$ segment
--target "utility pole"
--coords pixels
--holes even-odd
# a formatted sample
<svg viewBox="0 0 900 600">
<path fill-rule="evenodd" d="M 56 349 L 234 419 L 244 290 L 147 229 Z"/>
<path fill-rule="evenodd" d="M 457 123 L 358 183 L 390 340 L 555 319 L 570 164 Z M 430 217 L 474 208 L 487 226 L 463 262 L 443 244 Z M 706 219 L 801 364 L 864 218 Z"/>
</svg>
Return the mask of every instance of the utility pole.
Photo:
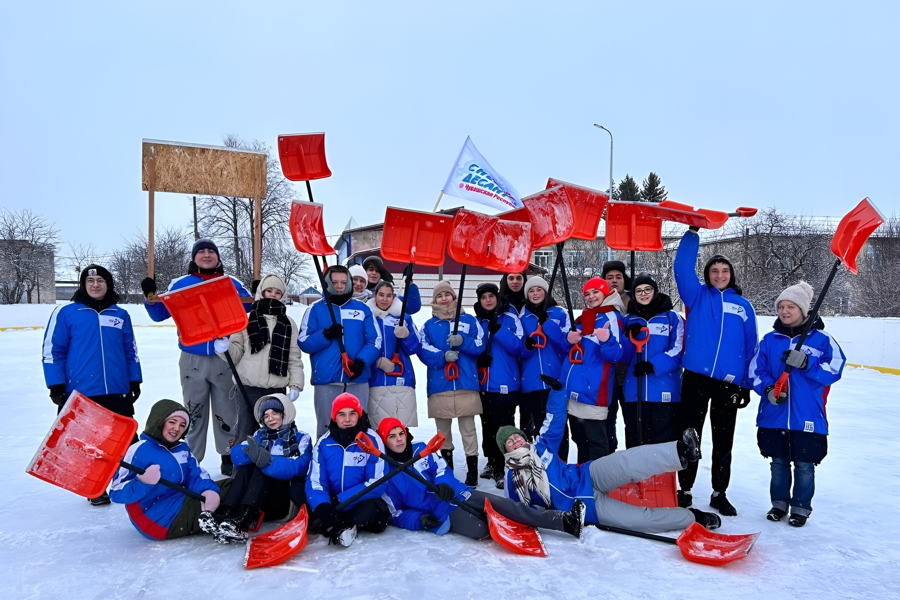
<svg viewBox="0 0 900 600">
<path fill-rule="evenodd" d="M 194 229 L 195 241 L 199 240 L 198 226 L 197 215 L 197 207 L 196 196 L 193 196 L 193 207 Z"/>
<path fill-rule="evenodd" d="M 609 181 L 610 179 L 609 188 L 609 199 L 613 200 L 613 135 L 608 129 L 603 126 L 595 123 L 594 126 L 608 132 L 610 136 L 610 164 Z M 612 248 L 608 247 L 607 254 L 607 261 L 615 259 Z M 634 277 L 634 273 L 632 273 L 632 277 Z"/>
</svg>

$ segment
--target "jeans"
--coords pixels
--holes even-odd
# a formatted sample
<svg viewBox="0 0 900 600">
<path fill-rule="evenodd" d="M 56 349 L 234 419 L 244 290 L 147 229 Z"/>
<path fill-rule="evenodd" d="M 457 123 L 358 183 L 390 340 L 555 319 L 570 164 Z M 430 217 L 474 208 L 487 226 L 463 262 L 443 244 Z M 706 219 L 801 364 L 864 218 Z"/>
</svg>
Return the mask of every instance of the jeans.
<svg viewBox="0 0 900 600">
<path fill-rule="evenodd" d="M 771 473 L 770 494 L 773 507 L 789 512 L 805 516 L 809 516 L 812 510 L 811 503 L 815 488 L 814 477 L 815 464 L 808 462 L 793 461 L 793 494 L 791 493 L 792 479 L 791 461 L 783 458 L 772 458 Z"/>
</svg>

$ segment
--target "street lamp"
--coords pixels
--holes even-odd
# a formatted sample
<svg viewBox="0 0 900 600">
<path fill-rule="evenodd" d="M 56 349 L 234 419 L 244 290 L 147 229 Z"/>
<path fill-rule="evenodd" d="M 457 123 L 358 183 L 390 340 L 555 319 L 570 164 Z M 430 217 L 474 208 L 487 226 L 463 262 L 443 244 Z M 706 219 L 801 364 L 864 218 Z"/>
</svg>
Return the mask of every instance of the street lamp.
<svg viewBox="0 0 900 600">
<path fill-rule="evenodd" d="M 613 196 L 613 135 L 608 129 L 603 126 L 595 123 L 594 126 L 608 132 L 610 136 L 610 173 L 609 178 L 610 182 L 609 187 L 609 199 L 612 200 Z M 608 260 L 614 260 L 614 254 L 612 249 L 608 247 Z"/>
</svg>

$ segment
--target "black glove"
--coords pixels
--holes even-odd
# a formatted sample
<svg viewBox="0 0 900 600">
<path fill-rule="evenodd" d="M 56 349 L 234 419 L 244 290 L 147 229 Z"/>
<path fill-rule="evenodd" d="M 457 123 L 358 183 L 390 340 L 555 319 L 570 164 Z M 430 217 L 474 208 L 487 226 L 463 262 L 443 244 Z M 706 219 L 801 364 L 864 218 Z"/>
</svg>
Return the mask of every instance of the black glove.
<svg viewBox="0 0 900 600">
<path fill-rule="evenodd" d="M 327 537 L 331 537 L 337 528 L 339 528 L 341 521 L 337 512 L 332 504 L 323 502 L 316 507 L 313 511 L 313 518 L 319 521 L 319 531 Z"/>
<path fill-rule="evenodd" d="M 452 500 L 456 497 L 456 492 L 450 485 L 445 483 L 437 484 L 437 490 L 434 492 L 436 497 L 443 502 L 448 502 Z"/>
<path fill-rule="evenodd" d="M 141 281 L 141 287 L 143 294 L 146 298 L 150 293 L 154 293 L 154 294 L 158 292 L 157 285 L 153 278 L 147 277 Z"/>
<path fill-rule="evenodd" d="M 260 446 L 252 435 L 247 437 L 248 446 L 242 450 L 255 465 L 260 468 L 266 468 L 272 461 L 272 457 L 268 450 L 265 449 Z"/>
<path fill-rule="evenodd" d="M 652 363 L 648 361 L 644 361 L 642 362 L 638 362 L 634 365 L 633 372 L 636 377 L 640 377 L 655 373 L 655 369 Z"/>
<path fill-rule="evenodd" d="M 413 273 L 413 265 L 414 264 L 410 263 L 404 269 L 402 273 L 403 278 L 407 280 L 409 280 Z"/>
<path fill-rule="evenodd" d="M 262 280 L 256 279 L 252 281 L 251 286 L 251 294 L 255 296 L 256 292 L 261 281 Z"/>
<path fill-rule="evenodd" d="M 493 319 L 489 321 L 488 330 L 491 334 L 495 334 L 499 331 L 502 326 L 498 319 Z"/>
<path fill-rule="evenodd" d="M 552 390 L 557 391 L 563 389 L 563 386 L 559 380 L 554 378 L 547 375 L 541 374 L 540 378 L 544 383 L 551 387 Z"/>
<path fill-rule="evenodd" d="M 625 329 L 627 335 L 636 339 L 640 333 L 643 327 L 640 323 L 630 323 Z"/>
<path fill-rule="evenodd" d="M 137 401 L 141 394 L 141 382 L 135 381 L 130 381 L 130 388 L 128 396 L 129 401 L 133 404 Z"/>
<path fill-rule="evenodd" d="M 532 312 L 537 318 L 540 324 L 542 324 L 548 320 L 548 313 L 544 307 L 535 307 Z"/>
<path fill-rule="evenodd" d="M 434 515 L 430 514 L 423 514 L 419 520 L 420 524 L 424 530 L 431 530 L 436 528 L 440 526 L 442 522 L 439 518 Z"/>
<path fill-rule="evenodd" d="M 477 357 L 476 361 L 478 368 L 489 368 L 492 363 L 492 355 L 485 353 L 483 353 Z"/>
<path fill-rule="evenodd" d="M 343 335 L 343 326 L 340 324 L 333 324 L 333 325 L 323 330 L 323 334 L 327 339 L 331 340 L 339 338 Z"/>
<path fill-rule="evenodd" d="M 531 336 L 525 338 L 524 343 L 525 348 L 530 351 L 534 351 L 536 342 Z"/>
<path fill-rule="evenodd" d="M 695 232 L 699 232 L 699 230 L 700 228 L 696 226 L 689 226 L 689 230 Z"/>
<path fill-rule="evenodd" d="M 361 376 L 366 368 L 366 364 L 362 360 L 357 358 L 353 360 L 353 363 L 351 368 L 352 374 L 350 378 L 351 381 Z"/>
<path fill-rule="evenodd" d="M 744 408 L 749 405 L 751 399 L 750 394 L 750 390 L 745 388 L 740 388 L 739 391 L 731 395 L 731 402 L 739 409 Z"/>
<path fill-rule="evenodd" d="M 53 403 L 60 407 L 64 406 L 67 400 L 67 396 L 65 392 L 65 384 L 54 384 L 49 387 L 49 394 L 51 399 Z"/>
</svg>

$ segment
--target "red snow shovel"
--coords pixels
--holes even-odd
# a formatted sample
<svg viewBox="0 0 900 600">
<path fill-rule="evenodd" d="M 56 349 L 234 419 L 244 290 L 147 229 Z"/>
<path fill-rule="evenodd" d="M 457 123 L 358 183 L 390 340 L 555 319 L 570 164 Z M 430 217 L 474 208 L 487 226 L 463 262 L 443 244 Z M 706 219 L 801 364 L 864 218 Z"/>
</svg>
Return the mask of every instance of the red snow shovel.
<svg viewBox="0 0 900 600">
<path fill-rule="evenodd" d="M 830 248 L 832 252 L 837 258 L 809 316 L 806 321 L 801 335 L 794 349 L 800 351 L 815 321 L 822 303 L 841 263 L 853 274 L 857 274 L 858 270 L 856 262 L 857 255 L 869 237 L 884 221 L 883 215 L 866 197 L 856 207 L 842 218 L 833 237 Z M 779 400 L 782 392 L 788 392 L 788 377 L 793 368 L 785 363 L 784 370 L 775 384 L 774 395 Z"/>
<path fill-rule="evenodd" d="M 285 177 L 292 181 L 306 181 L 330 177 L 332 173 L 327 164 L 325 152 L 324 133 L 307 133 L 305 134 L 289 134 L 279 135 L 278 144 L 279 157 Z"/>
<path fill-rule="evenodd" d="M 757 214 L 757 208 L 739 207 L 734 212 L 730 213 L 708 209 L 698 208 L 685 204 L 669 200 L 664 200 L 658 204 L 659 207 L 684 212 L 702 215 L 706 217 L 710 224 L 710 228 L 715 229 L 721 227 L 727 221 L 729 217 L 751 217 Z M 690 225 L 692 223 L 684 223 Z"/>
<path fill-rule="evenodd" d="M 590 240 L 596 239 L 601 218 L 609 200 L 609 195 L 603 192 L 589 188 L 580 186 L 549 177 L 546 187 L 562 186 L 565 191 L 571 206 L 573 215 L 574 227 L 570 237 L 575 239 Z"/>
<path fill-rule="evenodd" d="M 185 346 L 200 344 L 245 330 L 248 324 L 248 316 L 231 278 L 222 276 L 158 296 L 175 321 L 180 341 Z"/>
<path fill-rule="evenodd" d="M 661 251 L 663 247 L 661 235 L 662 221 L 659 217 L 649 213 L 646 206 L 640 206 L 646 203 L 630 202 L 616 202 L 612 201 L 607 204 L 605 241 L 609 247 L 618 250 L 647 251 Z"/>
</svg>

